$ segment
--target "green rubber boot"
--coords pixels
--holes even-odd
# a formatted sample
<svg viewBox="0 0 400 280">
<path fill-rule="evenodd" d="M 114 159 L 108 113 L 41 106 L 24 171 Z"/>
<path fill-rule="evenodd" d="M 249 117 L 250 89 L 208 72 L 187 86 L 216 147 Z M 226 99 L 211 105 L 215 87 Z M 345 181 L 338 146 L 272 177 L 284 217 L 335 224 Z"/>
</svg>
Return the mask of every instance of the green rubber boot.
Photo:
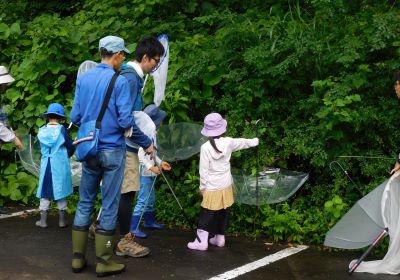
<svg viewBox="0 0 400 280">
<path fill-rule="evenodd" d="M 85 268 L 87 264 L 87 260 L 85 258 L 87 245 L 88 235 L 88 228 L 86 227 L 81 227 L 73 226 L 72 233 L 72 249 L 73 253 L 72 266 L 72 271 L 75 273 L 80 273 Z"/>
<path fill-rule="evenodd" d="M 113 254 L 114 231 L 106 231 L 101 229 L 97 229 L 95 236 L 96 260 L 97 260 L 96 271 L 98 277 L 102 277 L 107 276 L 118 274 L 125 270 L 125 265 L 114 262 L 111 258 Z"/>
</svg>

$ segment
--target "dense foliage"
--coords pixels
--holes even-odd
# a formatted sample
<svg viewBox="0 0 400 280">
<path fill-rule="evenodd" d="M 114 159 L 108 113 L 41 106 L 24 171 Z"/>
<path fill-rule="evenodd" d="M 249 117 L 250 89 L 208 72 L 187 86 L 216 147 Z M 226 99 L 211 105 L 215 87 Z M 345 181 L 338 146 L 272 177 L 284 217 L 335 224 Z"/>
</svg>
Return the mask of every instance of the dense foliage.
<svg viewBox="0 0 400 280">
<path fill-rule="evenodd" d="M 8 66 L 16 80 L 1 97 L 10 115 L 10 122 L 19 134 L 35 133 L 44 122 L 41 116 L 50 102 L 63 103 L 69 113 L 72 104 L 77 67 L 86 59 L 98 60 L 97 48 L 99 38 L 111 34 L 123 36 L 132 51 L 141 36 L 167 33 L 170 37 L 171 56 L 166 99 L 162 106 L 167 112 L 170 122 L 185 120 L 201 121 L 208 112 L 217 111 L 225 115 L 228 121 L 230 136 L 254 137 L 254 121 L 262 118 L 260 154 L 261 165 L 310 172 L 310 180 L 295 196 L 285 203 L 257 207 L 235 204 L 232 210 L 231 232 L 263 234 L 275 241 L 322 243 L 324 234 L 353 203 L 383 180 L 394 163 L 394 160 L 338 158 L 343 155 L 380 156 L 394 158 L 400 140 L 398 105 L 393 92 L 393 73 L 400 69 L 400 40 L 397 36 L 400 29 L 399 5 L 396 1 L 326 0 L 284 1 L 270 0 L 250 1 L 228 0 L 215 1 L 175 0 L 149 0 L 11 1 L 0 0 L 0 64 Z M 36 179 L 15 166 L 11 145 L 3 145 L 1 153 L 0 202 L 14 201 L 33 202 Z M 176 163 L 169 177 L 184 207 L 192 218 L 196 217 L 200 201 L 198 193 L 198 157 L 189 161 Z M 162 187 L 158 192 L 158 218 L 168 223 L 186 227 L 178 208 L 167 188 Z M 253 170 L 256 164 L 255 150 L 235 154 L 232 166 Z M 329 163 L 337 159 L 349 172 L 357 184 L 353 186 L 338 168 L 329 169 Z M 151 101 L 152 90 L 149 86 L 145 92 L 145 100 Z M 70 200 L 76 201 L 76 193 Z"/>
</svg>

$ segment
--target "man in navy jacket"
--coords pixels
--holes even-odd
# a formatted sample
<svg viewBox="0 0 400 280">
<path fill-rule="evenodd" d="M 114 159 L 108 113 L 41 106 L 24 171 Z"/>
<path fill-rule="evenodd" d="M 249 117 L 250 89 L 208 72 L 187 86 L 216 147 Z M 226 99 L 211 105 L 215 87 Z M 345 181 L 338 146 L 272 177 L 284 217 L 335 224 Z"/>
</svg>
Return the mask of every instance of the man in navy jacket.
<svg viewBox="0 0 400 280">
<path fill-rule="evenodd" d="M 138 152 L 139 146 L 143 147 L 148 141 L 152 142 L 147 136 L 134 133 L 132 137 L 126 138 L 127 150 L 126 161 L 123 184 L 121 190 L 121 198 L 119 206 L 119 219 L 121 240 L 118 242 L 116 254 L 120 256 L 142 257 L 150 253 L 149 248 L 142 246 L 135 242 L 130 230 L 130 226 L 133 202 L 135 196 L 135 192 L 139 190 L 140 183 Z M 149 73 L 160 63 L 160 58 L 165 52 L 163 45 L 155 37 L 146 37 L 138 42 L 135 52 L 135 57 L 134 61 L 130 61 L 126 64 L 122 65 L 120 73 L 127 79 L 130 87 L 131 95 L 134 101 L 133 111 L 141 111 L 143 106 L 142 94 L 144 75 Z"/>
</svg>

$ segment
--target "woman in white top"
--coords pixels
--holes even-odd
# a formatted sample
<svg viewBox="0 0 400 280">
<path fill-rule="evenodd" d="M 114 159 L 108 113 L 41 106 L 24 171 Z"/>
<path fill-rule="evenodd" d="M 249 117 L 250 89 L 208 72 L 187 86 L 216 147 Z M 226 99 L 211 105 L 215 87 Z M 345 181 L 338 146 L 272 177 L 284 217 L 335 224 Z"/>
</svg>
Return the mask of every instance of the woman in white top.
<svg viewBox="0 0 400 280">
<path fill-rule="evenodd" d="M 200 177 L 200 191 L 203 197 L 200 212 L 198 224 L 197 235 L 200 241 L 196 238 L 193 242 L 188 243 L 187 248 L 197 250 L 207 250 L 209 234 L 215 236 L 210 239 L 210 244 L 222 247 L 225 245 L 225 232 L 229 223 L 229 207 L 234 203 L 232 187 L 233 182 L 230 165 L 230 160 L 232 152 L 257 146 L 259 142 L 258 138 L 249 139 L 239 138 L 222 137 L 222 134 L 226 132 L 227 122 L 219 113 L 211 113 L 204 118 L 204 126 L 201 132 L 205 136 L 210 140 L 202 145 L 200 155 L 200 165 L 199 169 Z"/>
</svg>

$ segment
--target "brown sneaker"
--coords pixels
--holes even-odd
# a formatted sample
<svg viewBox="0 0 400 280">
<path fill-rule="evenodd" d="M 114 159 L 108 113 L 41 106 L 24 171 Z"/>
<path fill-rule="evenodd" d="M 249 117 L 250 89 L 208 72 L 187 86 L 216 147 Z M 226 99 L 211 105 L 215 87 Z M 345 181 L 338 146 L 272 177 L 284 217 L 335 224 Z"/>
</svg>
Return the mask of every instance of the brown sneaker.
<svg viewBox="0 0 400 280">
<path fill-rule="evenodd" d="M 94 240 L 95 238 L 95 233 L 98 223 L 97 225 L 96 221 L 92 223 L 89 228 L 88 234 L 88 238 Z"/>
<path fill-rule="evenodd" d="M 116 255 L 119 256 L 128 256 L 136 258 L 137 257 L 143 257 L 149 254 L 150 252 L 149 248 L 147 247 L 142 246 L 136 242 L 135 243 L 134 238 L 131 233 L 128 233 L 118 242 L 116 251 Z"/>
</svg>

